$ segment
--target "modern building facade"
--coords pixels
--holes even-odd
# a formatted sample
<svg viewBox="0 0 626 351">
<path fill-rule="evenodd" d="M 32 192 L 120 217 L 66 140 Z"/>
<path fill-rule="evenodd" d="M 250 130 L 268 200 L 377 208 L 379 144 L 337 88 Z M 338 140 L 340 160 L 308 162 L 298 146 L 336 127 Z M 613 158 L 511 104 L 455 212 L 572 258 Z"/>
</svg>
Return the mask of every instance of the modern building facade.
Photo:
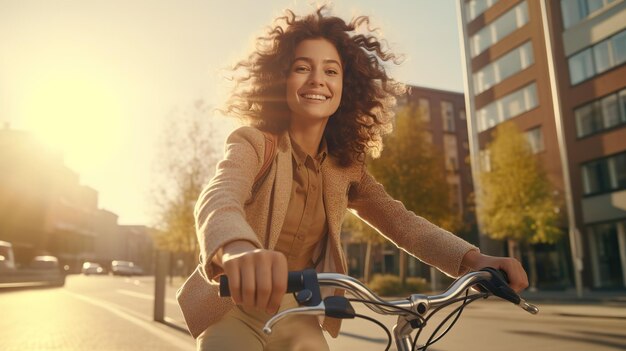
<svg viewBox="0 0 626 351">
<path fill-rule="evenodd" d="M 541 279 L 545 287 L 570 286 L 592 289 L 626 288 L 626 64 L 626 0 L 459 0 L 460 30 L 464 63 L 469 139 L 472 163 L 476 172 L 488 166 L 488 155 L 484 151 L 493 130 L 499 124 L 510 119 L 525 133 L 532 148 L 541 162 L 564 205 L 566 238 L 559 244 L 538 247 Z M 481 245 L 490 246 L 481 234 Z"/>
</svg>

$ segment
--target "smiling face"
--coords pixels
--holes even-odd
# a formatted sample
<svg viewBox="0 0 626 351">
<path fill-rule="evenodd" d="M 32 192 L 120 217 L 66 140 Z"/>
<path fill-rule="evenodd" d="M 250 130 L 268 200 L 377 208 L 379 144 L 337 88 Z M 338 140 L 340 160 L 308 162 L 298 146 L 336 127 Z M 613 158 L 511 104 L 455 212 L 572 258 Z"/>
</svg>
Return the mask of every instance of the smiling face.
<svg viewBox="0 0 626 351">
<path fill-rule="evenodd" d="M 339 55 L 334 45 L 325 39 L 307 39 L 297 45 L 294 54 L 294 60 L 291 66 L 287 80 L 286 89 L 287 101 L 291 114 L 292 123 L 297 122 L 309 123 L 317 121 L 324 122 L 338 109 L 341 100 L 343 81 L 343 71 Z"/>
</svg>

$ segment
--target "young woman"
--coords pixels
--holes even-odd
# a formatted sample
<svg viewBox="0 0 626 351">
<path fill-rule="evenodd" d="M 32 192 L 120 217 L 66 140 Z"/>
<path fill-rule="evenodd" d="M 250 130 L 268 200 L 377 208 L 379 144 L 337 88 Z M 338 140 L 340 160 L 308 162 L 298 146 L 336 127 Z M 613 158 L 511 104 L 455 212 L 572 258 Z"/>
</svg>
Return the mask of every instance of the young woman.
<svg viewBox="0 0 626 351">
<path fill-rule="evenodd" d="M 178 293 L 178 298 L 187 323 L 201 350 L 328 350 L 322 329 L 337 337 L 341 321 L 325 318 L 319 323 L 316 316 L 292 316 L 280 322 L 271 336 L 264 335 L 260 327 L 277 310 L 296 306 L 293 296 L 285 295 L 287 271 L 314 268 L 321 272 L 346 272 L 346 264 L 339 238 L 342 220 L 348 208 L 401 248 L 453 277 L 488 266 L 504 269 L 508 274 L 513 288 L 518 291 L 527 286 L 527 277 L 520 263 L 513 259 L 482 255 L 477 248 L 409 211 L 400 202 L 393 200 L 367 172 L 364 163 L 366 154 L 377 156 L 381 148 L 381 136 L 390 130 L 396 96 L 403 93 L 403 86 L 388 77 L 381 63 L 395 59 L 368 29 L 368 17 L 359 17 L 348 23 L 337 17 L 328 16 L 323 8 L 312 14 L 299 19 L 290 10 L 265 37 L 260 38 L 256 51 L 235 67 L 242 72 L 227 111 L 245 119 L 248 125 L 233 132 L 227 139 L 224 158 L 218 165 L 217 173 L 200 195 L 195 212 L 202 262 Z M 229 277 L 232 299 L 218 297 L 215 278 L 224 273 Z M 274 141 L 276 147 L 275 156 L 270 147 Z M 266 163 L 269 167 L 267 173 L 261 169 Z M 273 158 L 267 164 L 268 152 Z"/>
</svg>

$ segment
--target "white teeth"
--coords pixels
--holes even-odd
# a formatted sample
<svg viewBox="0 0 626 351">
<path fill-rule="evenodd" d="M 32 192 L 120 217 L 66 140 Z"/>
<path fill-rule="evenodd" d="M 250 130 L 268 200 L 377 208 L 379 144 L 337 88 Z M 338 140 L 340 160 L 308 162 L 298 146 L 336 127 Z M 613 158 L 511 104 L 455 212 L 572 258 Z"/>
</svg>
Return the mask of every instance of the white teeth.
<svg viewBox="0 0 626 351">
<path fill-rule="evenodd" d="M 313 94 L 303 94 L 302 96 L 307 99 L 311 99 L 324 101 L 327 100 L 327 97 L 323 95 Z"/>
</svg>

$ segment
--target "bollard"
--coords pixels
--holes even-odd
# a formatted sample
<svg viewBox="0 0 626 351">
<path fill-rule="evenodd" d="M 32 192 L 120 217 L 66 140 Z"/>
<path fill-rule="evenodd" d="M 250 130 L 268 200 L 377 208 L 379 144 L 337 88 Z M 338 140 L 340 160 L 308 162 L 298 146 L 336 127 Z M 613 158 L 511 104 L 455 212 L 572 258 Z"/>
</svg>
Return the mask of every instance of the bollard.
<svg viewBox="0 0 626 351">
<path fill-rule="evenodd" d="M 169 265 L 169 261 L 170 255 L 168 251 L 160 250 L 156 250 L 156 260 L 154 302 L 154 315 L 153 317 L 154 321 L 165 322 L 165 306 L 166 284 L 166 277 Z"/>
</svg>

